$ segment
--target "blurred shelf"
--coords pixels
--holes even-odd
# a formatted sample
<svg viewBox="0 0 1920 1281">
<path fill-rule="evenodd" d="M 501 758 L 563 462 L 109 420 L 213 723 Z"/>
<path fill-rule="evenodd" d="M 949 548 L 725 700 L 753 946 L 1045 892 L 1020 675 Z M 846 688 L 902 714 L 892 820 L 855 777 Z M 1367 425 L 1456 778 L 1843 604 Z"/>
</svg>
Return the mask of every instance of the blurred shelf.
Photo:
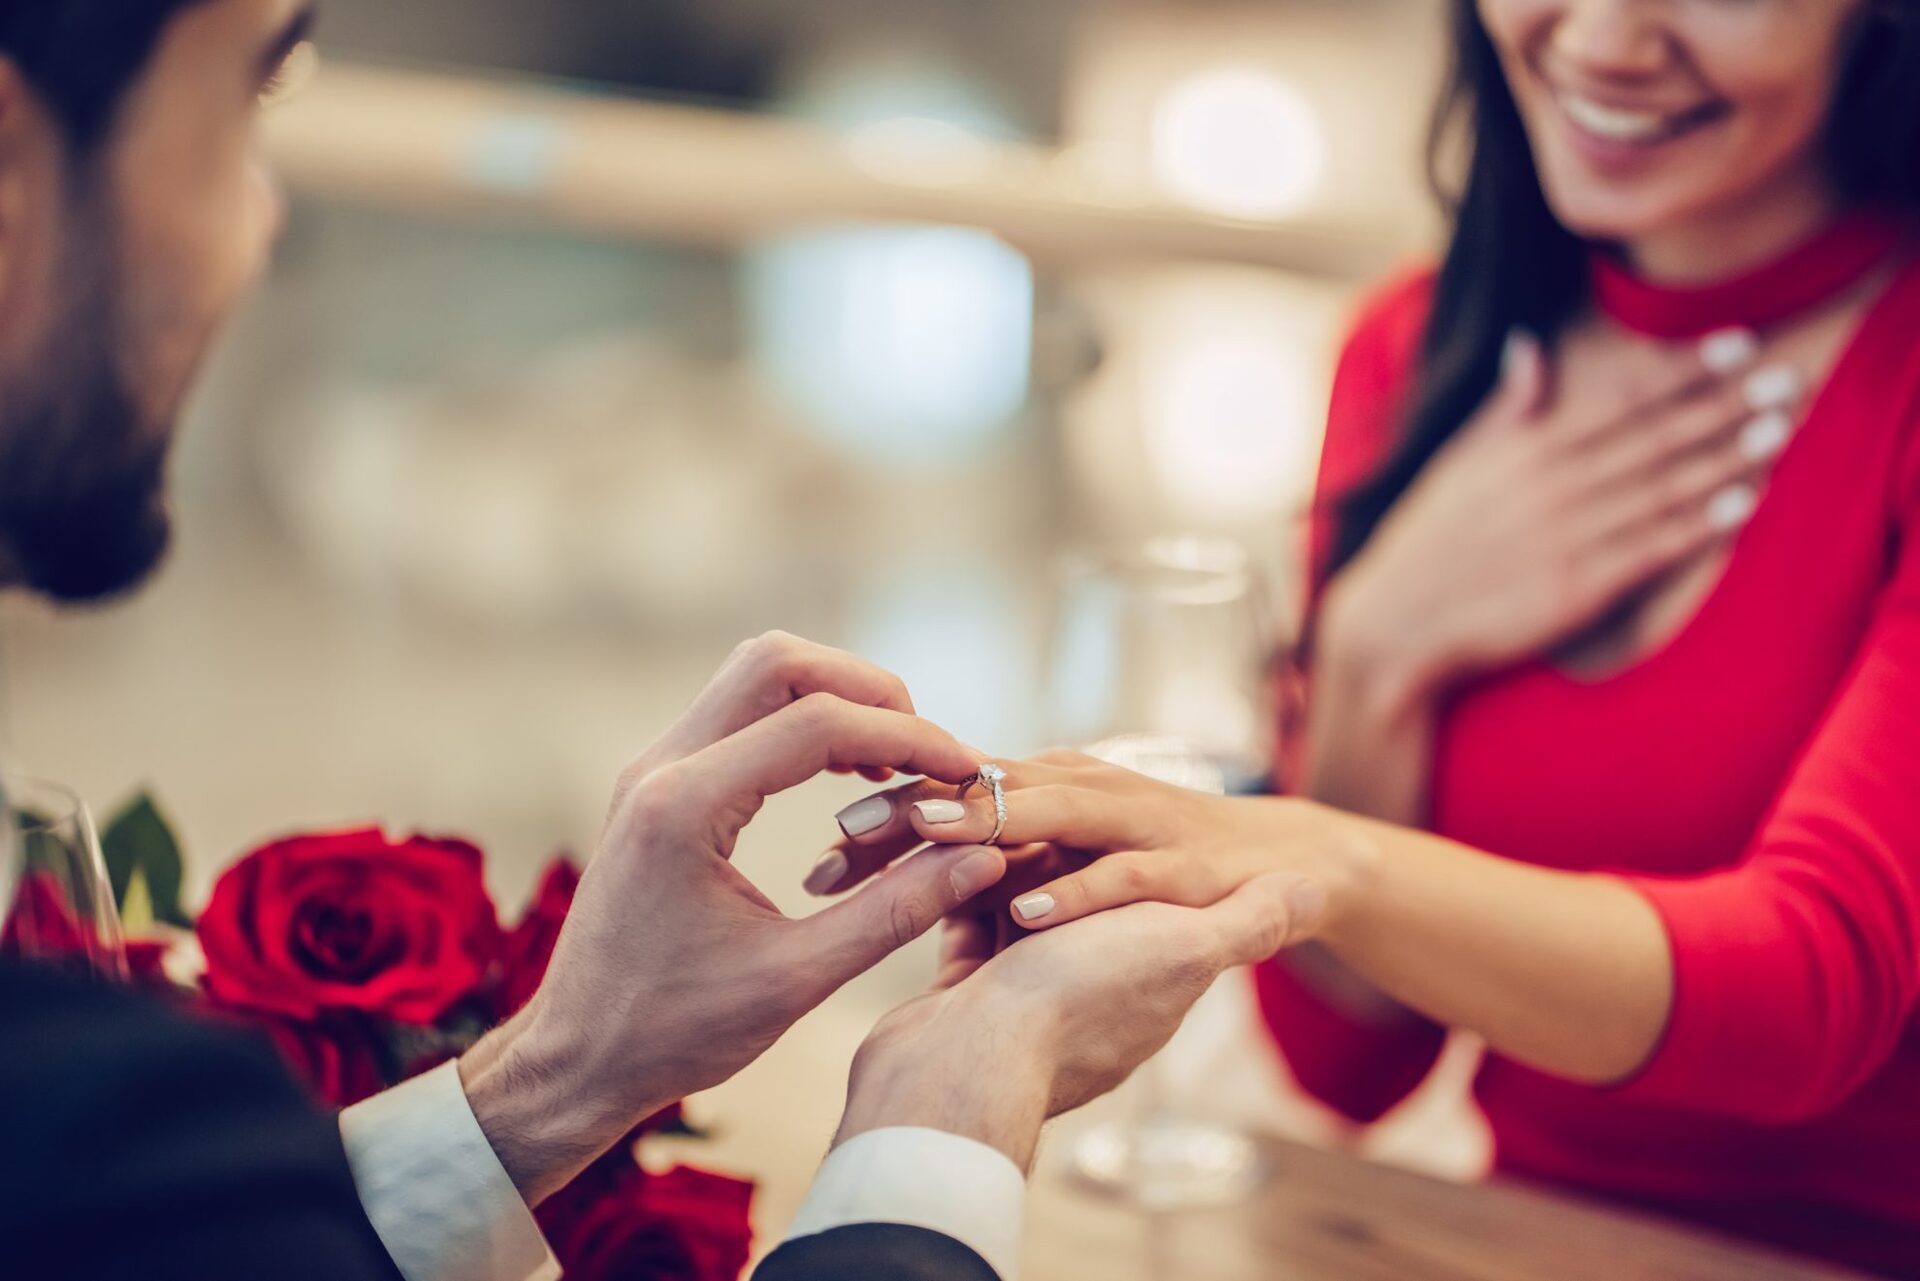
<svg viewBox="0 0 1920 1281">
<path fill-rule="evenodd" d="M 964 225 L 991 231 L 1047 268 L 1131 260 L 1206 260 L 1258 265 L 1321 277 L 1350 278 L 1377 272 L 1411 250 L 1406 233 L 1345 218 L 1251 222 L 1213 216 L 1171 204 L 1145 184 L 1102 171 L 1097 158 L 1078 151 L 989 144 L 929 126 L 901 125 L 842 136 L 792 119 L 667 104 L 477 77 L 332 65 L 269 118 L 268 151 L 292 190 L 326 199 L 451 216 L 481 217 L 624 238 L 730 250 L 797 227 L 850 222 Z"/>
</svg>

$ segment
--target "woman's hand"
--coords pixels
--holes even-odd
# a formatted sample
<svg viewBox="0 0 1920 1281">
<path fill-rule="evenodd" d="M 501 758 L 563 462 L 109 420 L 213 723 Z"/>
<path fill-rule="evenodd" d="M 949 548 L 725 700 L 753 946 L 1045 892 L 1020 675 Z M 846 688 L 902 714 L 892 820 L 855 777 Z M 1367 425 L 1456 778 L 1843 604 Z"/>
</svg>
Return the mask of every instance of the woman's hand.
<svg viewBox="0 0 1920 1281">
<path fill-rule="evenodd" d="M 1410 698 L 1430 697 L 1457 679 L 1544 651 L 1597 622 L 1638 589 L 1728 537 L 1750 516 L 1766 473 L 1788 439 L 1806 380 L 1789 364 L 1756 365 L 1757 342 L 1742 331 L 1726 331 L 1687 351 L 1637 344 L 1576 362 L 1585 381 L 1556 387 L 1540 344 L 1522 335 L 1511 344 L 1501 385 L 1475 418 L 1443 449 L 1388 515 L 1360 555 L 1329 585 L 1317 647 L 1321 660 L 1360 665 Z"/>
<path fill-rule="evenodd" d="M 1059 754 L 1007 765 L 1006 878 L 955 910 L 962 917 L 992 911 L 1004 930 L 1049 931 L 1084 918 L 1148 901 L 1204 909 L 1260 881 L 1282 892 L 1290 922 L 1285 945 L 1319 944 L 1381 994 L 1436 1021 L 1479 1033 L 1500 1053 L 1547 1072 L 1592 1084 L 1619 1081 L 1646 1062 L 1672 1010 L 1673 964 L 1662 920 L 1642 894 L 1615 877 L 1561 872 L 1504 859 L 1433 836 L 1290 798 L 1222 798 L 1184 790 L 1081 756 Z M 892 835 L 838 849 L 842 889 L 857 884 L 924 839 L 942 846 L 988 838 L 995 822 L 991 801 L 978 795 L 955 801 L 952 787 L 918 784 L 873 798 Z"/>
<path fill-rule="evenodd" d="M 1323 821 L 1323 810 L 1307 802 L 1270 798 L 1224 798 L 1175 787 L 1081 754 L 1060 752 L 1006 765 L 1007 822 L 999 840 L 1008 853 L 1009 872 L 990 894 L 966 906 L 970 913 L 1010 905 L 1015 921 L 1029 929 L 1048 928 L 1128 903 L 1155 901 L 1188 907 L 1208 907 L 1255 879 L 1279 873 L 1293 874 L 1289 892 L 1297 925 L 1290 943 L 1310 938 L 1331 919 L 1327 909 L 1365 874 L 1369 846 Z M 878 794 L 862 805 L 883 819 L 866 833 L 846 839 L 820 861 L 836 876 L 808 878 L 816 894 L 851 889 L 924 841 L 946 846 L 985 842 L 996 821 L 992 801 L 977 790 L 962 802 L 951 787 L 922 782 Z"/>
</svg>

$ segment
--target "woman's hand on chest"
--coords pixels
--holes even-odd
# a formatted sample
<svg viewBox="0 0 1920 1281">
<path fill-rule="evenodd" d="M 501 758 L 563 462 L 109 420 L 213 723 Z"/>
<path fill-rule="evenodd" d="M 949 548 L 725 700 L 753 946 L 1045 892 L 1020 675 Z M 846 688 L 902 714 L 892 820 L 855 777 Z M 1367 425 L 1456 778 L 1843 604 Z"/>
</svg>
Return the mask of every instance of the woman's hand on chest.
<svg viewBox="0 0 1920 1281">
<path fill-rule="evenodd" d="M 1501 383 L 1483 408 L 1435 458 L 1378 529 L 1366 548 L 1330 586 L 1318 635 L 1320 661 L 1387 676 L 1411 697 L 1433 696 L 1458 679 L 1552 649 L 1609 617 L 1654 583 L 1713 555 L 1750 516 L 1771 463 L 1790 437 L 1808 381 L 1799 363 L 1763 352 L 1753 336 L 1733 330 L 1690 345 L 1656 345 L 1612 332 L 1574 332 L 1551 357 L 1527 336 L 1512 343 Z"/>
</svg>

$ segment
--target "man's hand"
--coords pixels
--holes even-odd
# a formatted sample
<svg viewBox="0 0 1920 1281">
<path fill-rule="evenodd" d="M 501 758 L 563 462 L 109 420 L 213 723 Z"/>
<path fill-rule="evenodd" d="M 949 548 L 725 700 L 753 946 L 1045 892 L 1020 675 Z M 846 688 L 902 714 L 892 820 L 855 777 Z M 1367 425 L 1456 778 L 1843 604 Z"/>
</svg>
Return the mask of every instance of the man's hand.
<svg viewBox="0 0 1920 1281">
<path fill-rule="evenodd" d="M 1258 878 L 1205 909 L 1146 903 L 1124 907 L 1025 938 L 1002 913 L 958 916 L 946 928 L 942 966 L 933 990 L 890 1014 L 871 1034 L 854 1061 L 846 1113 L 835 1144 L 867 1131 L 899 1125 L 932 1128 L 979 1140 L 1004 1152 L 1023 1169 L 1030 1168 L 1042 1123 L 1110 1091 L 1171 1038 L 1189 1009 L 1225 970 L 1269 958 L 1309 929 L 1324 897 L 1301 877 L 1281 873 Z"/>
<path fill-rule="evenodd" d="M 552 1193 L 653 1110 L 729 1077 L 761 1055 L 798 1017 L 1005 873 L 999 850 L 942 848 L 910 859 L 841 904 L 801 921 L 786 917 L 729 863 L 739 833 L 769 797 L 827 770 L 898 771 L 958 783 L 977 768 L 982 758 L 916 715 L 898 678 L 845 654 L 776 634 L 742 646 L 682 719 L 621 776 L 599 851 L 577 893 L 544 983 L 526 1009 L 461 1060 L 461 1075 L 478 1120 L 516 1185 L 531 1205 Z"/>
</svg>

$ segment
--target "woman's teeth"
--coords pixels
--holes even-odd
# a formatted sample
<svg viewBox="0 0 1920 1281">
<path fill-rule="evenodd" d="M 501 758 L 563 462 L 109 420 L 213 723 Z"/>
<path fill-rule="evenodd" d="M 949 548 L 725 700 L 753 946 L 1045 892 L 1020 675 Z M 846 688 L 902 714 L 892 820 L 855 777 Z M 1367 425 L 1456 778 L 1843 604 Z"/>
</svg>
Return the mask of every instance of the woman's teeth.
<svg viewBox="0 0 1920 1281">
<path fill-rule="evenodd" d="M 1678 131 L 1687 117 L 1682 116 L 1607 107 L 1586 98 L 1562 93 L 1558 100 L 1570 119 L 1582 129 L 1607 140 L 1632 143 L 1660 140 Z"/>
</svg>

